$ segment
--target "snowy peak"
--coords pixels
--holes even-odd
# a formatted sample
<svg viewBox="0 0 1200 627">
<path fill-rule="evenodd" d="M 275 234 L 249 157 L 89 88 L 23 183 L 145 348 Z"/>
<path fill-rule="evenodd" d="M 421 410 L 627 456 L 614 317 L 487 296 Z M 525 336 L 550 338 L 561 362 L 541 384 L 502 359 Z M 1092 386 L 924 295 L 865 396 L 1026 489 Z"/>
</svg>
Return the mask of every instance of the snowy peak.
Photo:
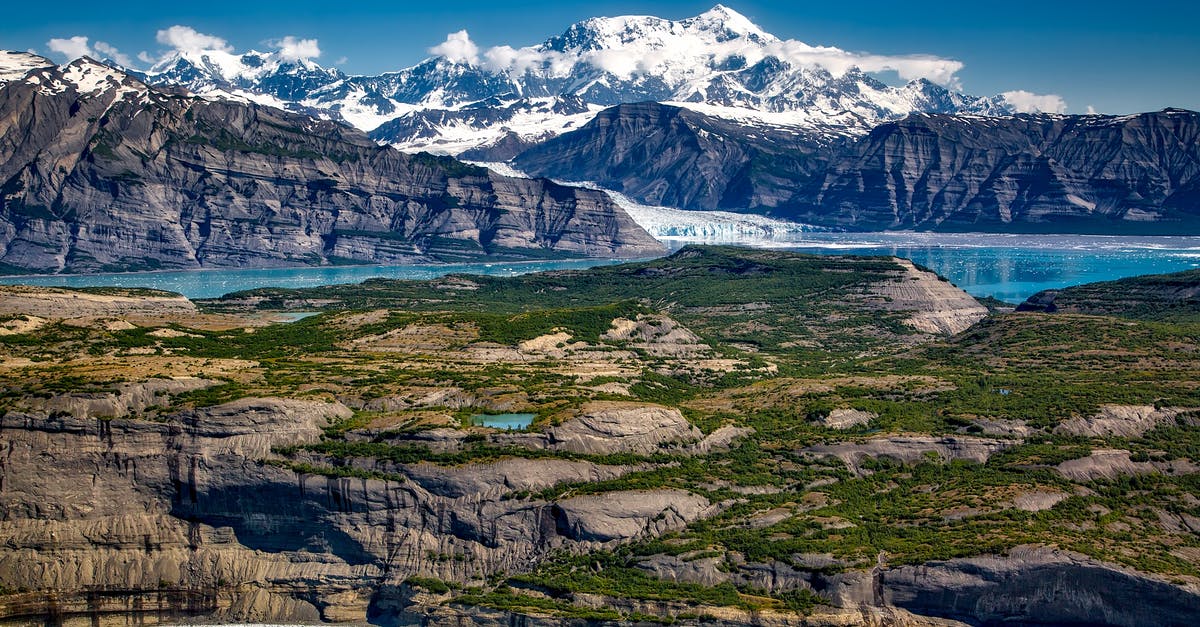
<svg viewBox="0 0 1200 627">
<path fill-rule="evenodd" d="M 1038 95 L 1020 91 L 988 98 L 972 97 L 953 88 L 961 62 L 925 55 L 873 55 L 778 38 L 735 10 L 719 4 L 697 16 L 674 20 L 645 15 L 589 18 L 538 45 L 523 47 L 498 46 L 482 51 L 464 31 L 449 34 L 444 42 L 429 49 L 432 56 L 412 67 L 375 76 L 348 76 L 305 59 L 283 56 L 283 51 L 234 53 L 230 48 L 174 53 L 144 75 L 149 82 L 181 85 L 205 97 L 250 101 L 346 122 L 374 134 L 377 140 L 410 150 L 461 151 L 502 141 L 512 145 L 534 141 L 577 125 L 576 112 L 556 119 L 553 114 L 512 113 L 537 110 L 540 99 L 574 98 L 594 109 L 636 102 L 670 102 L 731 120 L 771 119 L 798 132 L 831 136 L 862 135 L 876 125 L 918 112 L 987 115 L 1004 115 L 1045 106 Z M 893 87 L 879 78 L 884 74 L 902 77 L 906 84 Z M 491 114 L 479 114 L 491 102 L 504 102 Z M 528 101 L 512 109 L 515 100 Z"/>
<path fill-rule="evenodd" d="M 298 101 L 306 99 L 308 94 L 346 77 L 338 70 L 324 68 L 309 59 L 284 57 L 281 53 L 266 53 L 253 50 L 239 54 L 224 50 L 175 51 L 154 65 L 144 76 L 153 83 L 181 85 L 198 94 L 224 96 L 242 91 L 274 97 L 282 101 Z"/>
<path fill-rule="evenodd" d="M 48 95 L 73 92 L 81 98 L 106 98 L 111 102 L 132 94 L 145 94 L 149 91 L 146 85 L 123 71 L 89 57 L 82 57 L 60 67 L 35 55 L 27 55 L 25 59 L 13 59 L 9 53 L 0 51 L 0 57 L 11 62 L 4 64 L 6 75 L 16 77 L 8 83 L 20 80 Z M 18 75 L 21 69 L 25 69 L 24 75 Z"/>
<path fill-rule="evenodd" d="M 48 59 L 32 53 L 2 50 L 0 54 L 0 81 L 5 82 L 24 78 L 31 72 L 38 69 L 54 67 L 54 63 Z"/>
<path fill-rule="evenodd" d="M 100 62 L 85 56 L 75 60 L 62 67 L 62 78 L 69 83 L 82 95 L 90 95 L 124 87 L 135 88 L 142 86 L 124 72 L 113 68 Z"/>
<path fill-rule="evenodd" d="M 775 36 L 767 33 L 745 16 L 725 6 L 718 4 L 708 11 L 698 16 L 682 21 L 685 27 L 712 32 L 719 32 L 729 35 L 734 35 L 763 40 L 778 40 Z"/>
</svg>

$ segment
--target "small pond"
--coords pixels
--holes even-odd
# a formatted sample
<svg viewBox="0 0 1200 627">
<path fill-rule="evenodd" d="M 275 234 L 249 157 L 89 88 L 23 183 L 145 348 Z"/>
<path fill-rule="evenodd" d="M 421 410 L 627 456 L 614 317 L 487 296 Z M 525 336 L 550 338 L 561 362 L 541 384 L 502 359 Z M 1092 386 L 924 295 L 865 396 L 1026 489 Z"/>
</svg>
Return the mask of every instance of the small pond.
<svg viewBox="0 0 1200 627">
<path fill-rule="evenodd" d="M 505 414 L 476 414 L 471 417 L 471 423 L 476 426 L 483 426 L 497 429 L 512 430 L 521 430 L 528 427 L 537 415 L 530 413 L 509 413 Z"/>
<path fill-rule="evenodd" d="M 277 313 L 272 313 L 270 316 L 273 321 L 280 323 L 290 323 L 314 316 L 318 315 L 322 312 L 279 312 Z"/>
</svg>

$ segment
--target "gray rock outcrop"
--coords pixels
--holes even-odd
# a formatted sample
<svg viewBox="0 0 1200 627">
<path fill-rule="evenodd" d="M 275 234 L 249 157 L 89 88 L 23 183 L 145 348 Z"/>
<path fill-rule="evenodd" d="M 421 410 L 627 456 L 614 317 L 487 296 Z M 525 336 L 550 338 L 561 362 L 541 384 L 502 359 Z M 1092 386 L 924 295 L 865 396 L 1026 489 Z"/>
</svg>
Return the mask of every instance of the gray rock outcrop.
<svg viewBox="0 0 1200 627">
<path fill-rule="evenodd" d="M 585 405 L 579 415 L 545 431 L 549 448 L 587 454 L 605 454 L 623 452 L 646 454 L 657 453 L 662 445 L 700 441 L 702 435 L 700 430 L 690 424 L 677 409 L 634 403 L 608 402 L 592 402 Z"/>
<path fill-rule="evenodd" d="M 835 457 L 842 460 L 854 473 L 862 473 L 862 460 L 870 458 L 887 458 L 904 463 L 919 463 L 927 460 L 930 455 L 941 461 L 962 460 L 984 463 L 995 453 L 1014 445 L 1015 442 L 965 436 L 946 437 L 926 436 L 881 436 L 860 441 L 817 445 L 806 448 L 801 452 L 813 455 Z"/>
<path fill-rule="evenodd" d="M 884 569 L 878 573 L 876 590 L 884 602 L 921 614 L 962 620 L 974 624 L 1168 626 L 1192 625 L 1200 612 L 1200 595 L 1170 584 L 1071 553 L 1043 548 L 1015 548 L 1007 557 L 979 557 Z"/>
<path fill-rule="evenodd" d="M 1085 417 L 1073 417 L 1055 427 L 1054 432 L 1061 434 L 1091 437 L 1139 437 L 1156 427 L 1175 423 L 1182 410 L 1171 408 L 1158 408 L 1151 406 L 1104 405 L 1096 415 Z"/>
<path fill-rule="evenodd" d="M 48 406 L 0 415 L 0 512 L 0 587 L 28 593 L 0 596 L 0 616 L 116 612 L 146 617 L 199 613 L 226 620 L 267 622 L 362 621 L 379 596 L 415 574 L 468 583 L 498 572 L 525 573 L 553 549 L 621 541 L 674 529 L 715 511 L 705 498 L 677 490 L 618 492 L 567 497 L 554 504 L 527 494 L 562 484 L 580 484 L 616 478 L 636 468 L 579 461 L 513 458 L 452 468 L 424 463 L 404 465 L 366 458 L 340 461 L 299 450 L 285 463 L 273 451 L 320 441 L 328 425 L 353 415 L 345 405 L 310 400 L 247 398 L 217 406 L 180 411 L 150 420 L 92 414 L 133 411 L 157 391 L 177 389 L 172 382 L 149 381 L 106 400 L 132 399 L 114 411 L 77 400 L 47 401 Z M 687 423 L 677 424 L 674 416 L 625 410 L 614 415 L 637 418 L 652 414 L 673 437 L 699 438 Z M 655 431 L 632 430 L 620 437 L 617 450 L 650 450 L 658 447 Z M 317 467 L 342 470 L 347 476 L 308 474 Z M 639 432 L 650 443 L 636 444 Z M 103 602 L 93 592 L 106 589 Z"/>
<path fill-rule="evenodd" d="M 871 412 L 848 408 L 839 408 L 831 411 L 825 416 L 818 419 L 817 423 L 827 428 L 843 430 L 867 424 L 878 416 Z"/>
<path fill-rule="evenodd" d="M 710 511 L 710 503 L 703 497 L 679 490 L 654 490 L 650 491 L 625 491 L 575 497 L 560 501 L 556 506 L 557 521 L 560 529 L 569 537 L 577 541 L 602 542 L 625 540 L 646 535 L 658 535 L 667 531 L 677 529 Z"/>
</svg>

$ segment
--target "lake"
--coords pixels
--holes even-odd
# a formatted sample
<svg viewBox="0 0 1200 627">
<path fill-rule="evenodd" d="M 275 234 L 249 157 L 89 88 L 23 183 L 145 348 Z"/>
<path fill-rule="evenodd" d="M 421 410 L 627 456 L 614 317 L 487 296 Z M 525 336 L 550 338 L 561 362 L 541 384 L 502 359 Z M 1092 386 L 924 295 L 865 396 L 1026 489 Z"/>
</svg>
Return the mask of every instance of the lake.
<svg viewBox="0 0 1200 627">
<path fill-rule="evenodd" d="M 1017 303 L 1039 290 L 1137 275 L 1180 271 L 1200 267 L 1200 237 L 1129 237 L 1107 236 L 894 233 L 794 233 L 782 238 L 738 240 L 737 244 L 823 254 L 892 255 L 906 258 L 932 269 L 975 296 L 991 296 Z M 190 298 L 214 298 L 230 292 L 261 287 L 294 288 L 360 282 L 369 278 L 429 279 L 452 273 L 504 276 L 558 269 L 579 269 L 622 262 L 615 260 L 577 260 L 569 261 L 501 262 L 436 265 L 307 267 L 301 268 L 239 270 L 221 269 L 167 272 L 54 276 L 0 277 L 0 283 L 81 287 L 88 286 L 148 287 L 182 293 Z M 668 239 L 667 244 L 675 249 L 691 241 Z"/>
<path fill-rule="evenodd" d="M 476 414 L 471 417 L 471 422 L 473 425 L 505 430 L 522 430 L 527 429 L 537 415 L 530 413 L 508 413 L 506 414 Z"/>
</svg>

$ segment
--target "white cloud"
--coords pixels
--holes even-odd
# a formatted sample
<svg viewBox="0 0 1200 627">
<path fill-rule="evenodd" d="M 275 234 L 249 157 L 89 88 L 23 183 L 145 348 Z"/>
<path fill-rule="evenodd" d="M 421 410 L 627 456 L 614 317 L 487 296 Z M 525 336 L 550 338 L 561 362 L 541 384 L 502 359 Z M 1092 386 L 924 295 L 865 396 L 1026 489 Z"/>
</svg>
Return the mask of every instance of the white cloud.
<svg viewBox="0 0 1200 627">
<path fill-rule="evenodd" d="M 321 54 L 317 39 L 299 39 L 290 35 L 269 43 L 278 49 L 278 54 L 282 59 L 290 61 L 310 60 L 319 57 Z"/>
<path fill-rule="evenodd" d="M 232 53 L 233 49 L 223 38 L 201 33 L 190 27 L 181 25 L 175 25 L 166 29 L 157 31 L 156 40 L 162 44 L 183 52 L 198 52 L 208 50 L 219 50 Z"/>
<path fill-rule="evenodd" d="M 768 43 L 765 47 L 766 54 L 802 66 L 818 66 L 839 77 L 854 68 L 870 73 L 894 71 L 904 80 L 909 81 L 923 78 L 948 87 L 958 87 L 957 73 L 965 66 L 961 61 L 929 55 L 883 55 L 851 52 L 834 47 L 813 46 L 794 40 L 781 40 Z"/>
<path fill-rule="evenodd" d="M 104 57 L 112 60 L 123 66 L 128 67 L 133 65 L 132 59 L 127 55 L 122 53 L 115 47 L 103 41 L 97 41 L 93 47 L 95 51 Z"/>
<path fill-rule="evenodd" d="M 85 36 L 75 36 L 68 38 L 52 38 L 47 43 L 48 48 L 52 51 L 66 56 L 70 61 L 84 56 L 92 56 L 93 52 L 89 44 L 89 38 Z"/>
<path fill-rule="evenodd" d="M 140 51 L 137 56 L 138 59 L 143 62 L 149 64 L 155 63 L 158 59 L 152 55 L 145 51 Z"/>
<path fill-rule="evenodd" d="M 1023 90 L 1003 92 L 1001 96 L 1019 113 L 1034 113 L 1038 112 L 1055 113 L 1065 113 L 1067 109 L 1067 104 L 1061 96 L 1054 94 L 1037 94 Z"/>
<path fill-rule="evenodd" d="M 97 41 L 90 45 L 88 36 L 75 36 L 68 38 L 52 38 L 46 44 L 51 51 L 61 54 L 71 60 L 86 56 L 101 59 L 110 59 L 121 65 L 128 67 L 132 66 L 132 59 L 127 55 L 122 53 L 115 47 L 103 41 Z"/>
<path fill-rule="evenodd" d="M 466 29 L 449 34 L 444 42 L 429 49 L 430 54 L 446 58 L 449 62 L 458 63 L 477 64 L 479 60 L 479 48 L 470 38 Z"/>
<path fill-rule="evenodd" d="M 767 35 L 754 41 L 742 38 L 714 42 L 709 35 L 679 29 L 675 22 L 672 27 L 642 38 L 597 50 L 571 50 L 560 52 L 538 46 L 519 48 L 496 46 L 482 52 L 482 65 L 489 70 L 519 75 L 531 69 L 541 69 L 555 76 L 566 76 L 576 63 L 585 63 L 625 79 L 636 73 L 658 74 L 687 65 L 703 67 L 719 65 L 731 57 L 740 57 L 753 64 L 773 56 L 797 66 L 823 68 L 838 77 L 855 68 L 870 73 L 893 72 L 906 81 L 923 78 L 951 88 L 959 88 L 957 73 L 965 67 L 961 61 L 930 55 L 883 55 L 845 51 L 835 47 L 813 46 L 794 40 L 780 40 Z M 430 53 L 452 61 L 475 64 L 480 62 L 480 50 L 465 30 L 449 34 L 444 42 L 429 49 Z"/>
</svg>

